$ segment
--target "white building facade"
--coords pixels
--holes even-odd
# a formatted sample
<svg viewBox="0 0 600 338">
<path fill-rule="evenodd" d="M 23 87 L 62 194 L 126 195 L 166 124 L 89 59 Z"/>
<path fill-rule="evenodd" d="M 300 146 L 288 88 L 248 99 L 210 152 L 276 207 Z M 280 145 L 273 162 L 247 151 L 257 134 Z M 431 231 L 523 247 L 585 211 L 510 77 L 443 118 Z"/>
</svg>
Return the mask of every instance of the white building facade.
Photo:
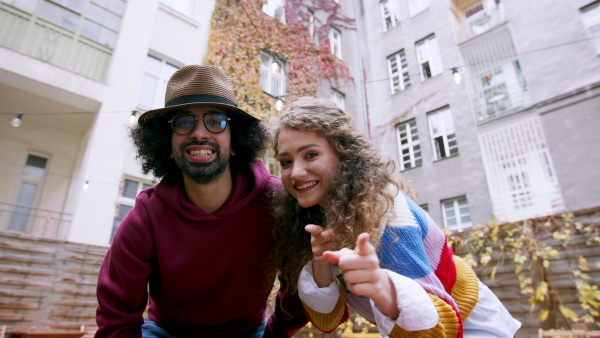
<svg viewBox="0 0 600 338">
<path fill-rule="evenodd" d="M 358 31 L 363 42 L 368 108 L 373 139 L 397 164 L 400 172 L 419 193 L 418 203 L 428 210 L 436 222 L 454 231 L 464 231 L 493 220 L 507 222 L 600 206 L 600 185 L 594 183 L 600 179 L 600 155 L 592 149 L 600 140 L 597 130 L 600 126 L 600 60 L 600 0 L 560 1 L 541 7 L 529 1 L 507 0 L 388 0 L 374 1 L 356 0 L 360 7 Z"/>
<path fill-rule="evenodd" d="M 172 0 L 1 0 L 0 5 L 0 112 L 0 187 L 0 230 L 16 231 L 43 237 L 108 246 L 115 228 L 132 205 L 135 197 L 142 188 L 155 184 L 153 177 L 142 174 L 129 137 L 129 127 L 144 110 L 163 106 L 164 90 L 167 80 L 176 69 L 185 65 L 202 63 L 207 49 L 214 1 Z"/>
</svg>

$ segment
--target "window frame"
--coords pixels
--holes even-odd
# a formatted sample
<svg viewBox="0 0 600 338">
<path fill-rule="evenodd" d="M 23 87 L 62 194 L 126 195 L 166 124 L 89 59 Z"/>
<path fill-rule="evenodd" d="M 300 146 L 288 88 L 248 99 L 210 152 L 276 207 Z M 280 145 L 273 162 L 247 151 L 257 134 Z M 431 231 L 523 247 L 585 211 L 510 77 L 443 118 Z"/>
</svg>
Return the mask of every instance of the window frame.
<svg viewBox="0 0 600 338">
<path fill-rule="evenodd" d="M 417 57 L 417 61 L 420 68 L 421 83 L 429 79 L 437 76 L 443 73 L 443 65 L 438 42 L 435 35 L 431 34 L 425 38 L 420 40 L 415 43 L 415 50 Z M 429 73 L 425 70 L 425 65 L 427 62 Z M 422 55 L 425 50 L 427 55 Z"/>
<path fill-rule="evenodd" d="M 400 17 L 399 6 L 396 0 L 380 0 L 380 10 L 382 18 L 383 31 L 386 32 L 400 25 Z M 388 17 L 389 19 L 389 25 L 392 27 L 388 27 Z M 386 9 L 389 14 L 390 15 L 386 15 Z"/>
<path fill-rule="evenodd" d="M 334 88 L 331 88 L 330 96 L 330 100 L 334 102 L 340 109 L 345 111 L 345 93 L 342 92 Z M 339 104 L 341 101 L 341 105 Z"/>
<path fill-rule="evenodd" d="M 451 110 L 449 106 L 447 106 L 437 110 L 427 113 L 428 124 L 433 154 L 436 161 L 457 156 L 460 154 L 456 137 L 456 130 Z M 435 115 L 439 115 L 438 121 L 441 123 L 441 130 L 434 134 L 433 119 Z M 436 140 L 440 137 L 443 144 L 445 156 L 442 156 Z M 447 122 L 451 122 L 451 126 L 446 125 Z M 452 154 L 453 149 L 456 149 L 456 153 Z M 454 146 L 450 144 L 454 142 Z M 454 135 L 451 138 L 450 135 Z"/>
<path fill-rule="evenodd" d="M 388 73 L 390 81 L 391 95 L 395 95 L 399 92 L 406 90 L 407 88 L 411 86 L 410 79 L 409 68 L 407 60 L 406 50 L 402 49 L 397 52 L 387 57 L 387 63 Z M 395 62 L 397 71 L 393 73 L 393 62 Z M 397 77 L 399 86 L 397 89 L 394 82 Z M 400 66 L 398 69 L 398 64 Z M 404 63 L 401 61 L 404 60 Z"/>
<path fill-rule="evenodd" d="M 342 31 L 337 28 L 332 26 L 330 30 L 329 35 L 330 50 L 331 54 L 338 58 L 338 59 L 343 60 L 342 55 Z M 338 37 L 336 40 L 335 36 L 336 32 Z M 335 52 L 338 51 L 338 53 Z"/>
<path fill-rule="evenodd" d="M 159 0 L 159 3 L 177 12 L 185 15 L 189 17 L 191 17 L 194 11 L 194 7 L 195 1 L 191 0 Z M 183 1 L 187 2 L 187 7 L 188 7 L 185 11 L 183 10 L 182 9 L 180 5 L 174 4 L 177 2 L 181 2 Z"/>
<path fill-rule="evenodd" d="M 424 11 L 430 7 L 430 1 L 428 0 L 407 0 L 408 4 L 409 17 L 413 17 Z"/>
<path fill-rule="evenodd" d="M 460 196 L 440 201 L 441 208 L 443 221 L 443 226 L 449 230 L 454 233 L 466 231 L 473 229 L 473 224 L 469 205 L 468 200 L 466 195 Z M 454 217 L 456 220 L 456 224 L 452 226 L 448 225 L 448 216 L 446 207 L 446 203 L 450 203 L 448 202 L 452 202 L 452 211 L 454 211 Z M 460 200 L 464 200 L 465 202 L 464 206 L 468 209 L 466 214 L 461 214 L 461 206 L 459 202 Z M 463 223 L 463 217 L 469 217 L 469 221 Z"/>
<path fill-rule="evenodd" d="M 155 186 L 156 182 L 151 182 L 145 179 L 128 176 L 124 177 L 122 182 L 123 186 L 117 198 L 116 203 L 115 213 L 113 219 L 113 224 L 110 237 L 109 238 L 109 244 L 112 243 L 115 234 L 118 227 L 129 211 L 135 206 L 135 202 L 137 197 L 142 190 L 152 186 Z M 123 195 L 124 190 L 127 180 L 138 184 L 137 185 L 135 196 L 133 198 L 124 196 Z M 122 206 L 127 206 L 131 209 L 116 223 Z"/>
<path fill-rule="evenodd" d="M 400 171 L 404 171 L 422 166 L 423 161 L 422 150 L 418 136 L 418 129 L 416 123 L 416 119 L 412 119 L 401 123 L 396 126 L 396 139 L 398 147 L 399 162 L 400 166 Z M 404 158 L 405 157 L 404 152 L 408 148 L 408 155 L 411 166 L 407 167 Z M 407 141 L 405 145 L 402 144 L 401 134 L 403 130 L 406 134 L 406 139 Z M 414 129 L 414 136 L 416 136 L 416 140 L 414 140 L 413 133 Z M 414 148 L 418 146 L 418 150 Z"/>
<path fill-rule="evenodd" d="M 600 1 L 595 1 L 581 8 L 580 9 L 582 22 L 591 41 L 596 51 L 596 54 L 600 54 Z M 590 31 L 595 28 L 599 31 L 596 36 Z M 591 12 L 594 15 L 590 15 Z"/>
<path fill-rule="evenodd" d="M 125 8 L 127 4 L 125 0 L 113 0 L 120 4 L 115 7 L 109 3 L 104 6 L 91 0 L 82 0 L 80 9 L 60 2 L 61 1 L 45 0 L 34 0 L 35 5 L 23 6 L 22 4 L 18 4 L 3 2 L 7 5 L 28 13 L 32 15 L 32 20 L 40 20 L 46 24 L 50 24 L 73 34 L 75 38 L 81 38 L 108 49 L 114 50 L 118 42 L 118 38 L 121 30 L 125 12 Z M 99 17 L 94 16 L 92 10 L 92 6 L 98 7 L 102 12 L 103 19 L 99 21 Z M 89 28 L 92 27 L 98 28 L 94 33 Z M 66 20 L 64 15 L 68 15 L 71 18 Z M 97 36 L 89 36 L 93 33 Z M 106 19 L 114 17 L 113 20 Z M 58 18 L 53 16 L 58 14 Z M 114 20 L 118 20 L 115 24 Z"/>
<path fill-rule="evenodd" d="M 276 61 L 279 65 L 276 75 L 272 71 L 271 66 L 276 57 L 276 56 L 264 50 L 261 55 L 261 59 L 259 83 L 264 93 L 276 98 L 285 96 L 287 92 L 287 80 L 286 71 L 287 63 L 278 56 Z"/>
<path fill-rule="evenodd" d="M 31 214 L 32 209 L 36 208 L 39 204 L 50 167 L 52 156 L 33 151 L 27 151 L 26 154 L 20 176 L 19 187 L 14 198 L 15 202 L 15 208 L 6 224 L 6 230 L 13 231 L 17 231 L 26 233 L 30 232 L 32 225 L 32 220 L 31 218 L 33 215 L 35 223 L 35 215 Z M 46 160 L 43 173 L 41 177 L 37 177 L 32 175 L 28 175 L 25 171 L 30 156 L 42 158 Z M 18 203 L 22 188 L 24 184 L 36 185 L 36 192 L 31 200 L 31 205 L 23 205 Z M 13 217 L 18 214 L 22 214 L 26 212 L 26 221 L 24 229 L 11 228 L 13 221 Z"/>
<path fill-rule="evenodd" d="M 167 83 L 174 72 L 181 68 L 176 63 L 161 57 L 157 56 L 152 53 L 148 53 L 145 60 L 154 59 L 160 62 L 159 70 L 156 72 L 147 68 L 145 63 L 142 78 L 142 84 L 140 88 L 140 93 L 138 100 L 137 107 L 142 110 L 148 110 L 164 107 L 164 100 Z M 146 106 L 146 102 L 140 102 L 144 99 L 151 93 L 145 93 L 145 91 L 149 86 L 146 81 L 147 76 L 153 78 L 156 82 L 153 86 L 151 95 L 152 97 L 152 102 L 150 106 Z M 172 72 L 163 74 L 166 66 L 177 68 Z"/>
</svg>

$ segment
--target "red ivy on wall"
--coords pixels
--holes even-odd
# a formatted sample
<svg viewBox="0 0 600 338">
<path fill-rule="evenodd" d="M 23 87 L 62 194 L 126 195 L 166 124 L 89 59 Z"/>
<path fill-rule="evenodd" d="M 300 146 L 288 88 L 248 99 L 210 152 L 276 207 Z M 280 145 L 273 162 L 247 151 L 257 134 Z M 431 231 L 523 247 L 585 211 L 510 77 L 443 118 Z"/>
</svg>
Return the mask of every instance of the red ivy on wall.
<svg viewBox="0 0 600 338">
<path fill-rule="evenodd" d="M 301 96 L 316 96 L 316 92 L 322 80 L 328 80 L 331 86 L 336 87 L 342 82 L 352 81 L 347 65 L 330 53 L 328 34 L 332 26 L 347 29 L 354 29 L 354 20 L 343 15 L 340 6 L 332 0 L 287 0 L 285 6 L 286 24 L 262 12 L 263 0 L 217 0 L 211 23 L 211 33 L 208 53 L 205 63 L 218 66 L 226 72 L 233 82 L 237 98 L 245 100 L 237 105 L 266 120 L 277 114 L 274 107 L 276 99 L 263 92 L 259 83 L 261 59 L 261 52 L 266 52 L 279 58 L 287 63 L 287 87 L 285 101 L 290 102 Z M 309 32 L 309 16 L 307 8 L 315 13 L 315 34 L 319 43 L 315 43 Z"/>
</svg>

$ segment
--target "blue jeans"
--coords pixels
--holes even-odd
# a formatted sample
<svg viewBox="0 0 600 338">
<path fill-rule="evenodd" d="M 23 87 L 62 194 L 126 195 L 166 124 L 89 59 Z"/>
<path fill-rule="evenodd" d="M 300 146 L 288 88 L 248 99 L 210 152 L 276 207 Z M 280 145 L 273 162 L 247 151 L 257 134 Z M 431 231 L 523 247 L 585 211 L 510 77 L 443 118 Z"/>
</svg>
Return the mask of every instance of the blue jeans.
<svg viewBox="0 0 600 338">
<path fill-rule="evenodd" d="M 142 337 L 145 338 L 178 338 L 171 334 L 161 327 L 158 324 L 146 317 L 142 326 Z M 266 327 L 266 323 L 267 321 L 265 317 L 262 323 L 261 323 L 248 332 L 247 332 L 245 336 L 239 335 L 240 338 L 246 337 L 247 338 L 262 338 L 264 334 Z"/>
</svg>

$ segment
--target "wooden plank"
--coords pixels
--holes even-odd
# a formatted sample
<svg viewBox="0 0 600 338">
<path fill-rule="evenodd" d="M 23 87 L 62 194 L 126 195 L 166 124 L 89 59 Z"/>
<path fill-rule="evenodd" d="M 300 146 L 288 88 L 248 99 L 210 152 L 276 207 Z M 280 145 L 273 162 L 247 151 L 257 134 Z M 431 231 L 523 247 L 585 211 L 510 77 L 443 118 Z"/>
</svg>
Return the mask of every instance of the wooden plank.
<svg viewBox="0 0 600 338">
<path fill-rule="evenodd" d="M 46 276 L 55 274 L 56 270 L 41 268 L 33 266 L 13 265 L 7 266 L 9 265 L 0 265 L 0 273 L 23 274 L 29 275 L 33 275 Z"/>
<path fill-rule="evenodd" d="M 33 281 L 26 279 L 4 278 L 0 278 L 0 284 L 18 285 L 32 287 L 48 288 L 51 284 L 49 283 Z"/>
<path fill-rule="evenodd" d="M 14 301 L 7 302 L 5 301 L 0 301 L 0 308 L 3 309 L 35 309 L 39 308 L 39 304 L 37 303 L 22 302 Z"/>
</svg>

